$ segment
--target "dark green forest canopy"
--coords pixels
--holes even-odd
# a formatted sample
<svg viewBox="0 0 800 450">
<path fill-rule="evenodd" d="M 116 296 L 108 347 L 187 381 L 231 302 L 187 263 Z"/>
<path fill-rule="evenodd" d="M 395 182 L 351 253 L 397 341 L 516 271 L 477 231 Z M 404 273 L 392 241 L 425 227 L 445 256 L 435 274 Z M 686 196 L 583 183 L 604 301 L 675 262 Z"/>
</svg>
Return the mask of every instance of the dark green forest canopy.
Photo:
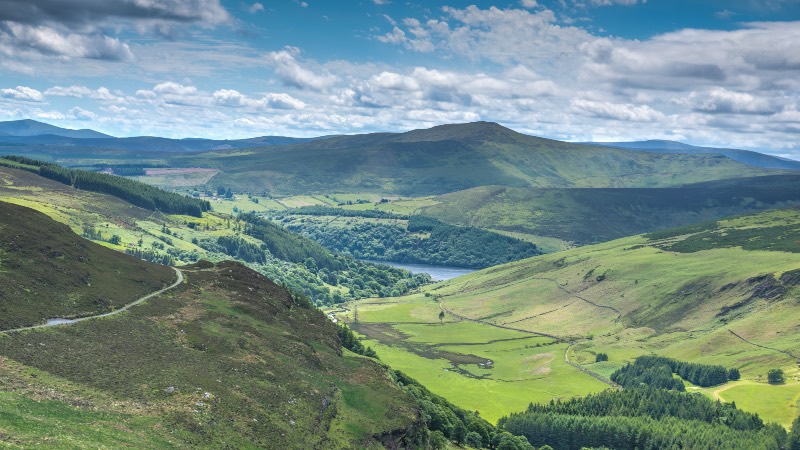
<svg viewBox="0 0 800 450">
<path fill-rule="evenodd" d="M 426 216 L 412 216 L 407 219 L 407 226 L 400 222 L 395 223 L 362 221 L 342 226 L 330 226 L 326 221 L 304 220 L 295 220 L 295 209 L 275 216 L 276 220 L 282 220 L 287 229 L 310 238 L 331 250 L 362 259 L 440 265 L 480 269 L 542 254 L 535 244 L 477 228 L 456 226 Z M 315 215 L 354 218 L 377 218 L 398 219 L 402 217 L 379 211 L 351 211 L 346 211 L 344 215 L 339 215 L 337 209 L 321 207 L 302 211 L 301 216 L 310 211 Z"/>
<path fill-rule="evenodd" d="M 500 420 L 499 427 L 515 434 L 525 435 L 533 446 L 550 445 L 557 449 L 576 450 L 586 447 L 605 447 L 624 450 L 642 450 L 671 448 L 752 450 L 763 449 L 781 449 L 787 441 L 786 431 L 777 424 L 766 424 L 756 415 L 738 410 L 734 405 L 717 402 L 698 394 L 690 394 L 660 389 L 646 388 L 604 392 L 566 401 L 532 405 L 525 412 L 513 414 Z"/>
<path fill-rule="evenodd" d="M 682 381 L 673 377 L 673 373 L 698 386 L 705 387 L 723 384 L 730 380 L 739 380 L 739 370 L 734 368 L 728 369 L 722 366 L 702 364 L 687 362 L 665 357 L 650 355 L 638 357 L 633 364 L 628 364 L 614 372 L 611 376 L 611 380 L 626 388 L 636 388 L 644 386 L 655 388 L 684 391 L 685 387 Z"/>
</svg>

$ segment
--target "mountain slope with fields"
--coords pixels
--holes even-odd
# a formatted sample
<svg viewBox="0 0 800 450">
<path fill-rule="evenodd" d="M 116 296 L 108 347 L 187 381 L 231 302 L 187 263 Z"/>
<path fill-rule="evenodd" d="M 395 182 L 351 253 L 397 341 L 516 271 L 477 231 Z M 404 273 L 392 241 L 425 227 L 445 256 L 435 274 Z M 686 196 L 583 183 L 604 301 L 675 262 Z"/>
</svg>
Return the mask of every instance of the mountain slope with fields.
<svg viewBox="0 0 800 450">
<path fill-rule="evenodd" d="M 653 353 L 686 361 L 720 365 L 740 370 L 744 380 L 705 390 L 709 396 L 726 399 L 788 427 L 796 415 L 795 401 L 800 398 L 797 365 L 800 360 L 800 334 L 797 299 L 800 276 L 800 210 L 791 208 L 764 212 L 621 239 L 506 264 L 434 285 L 420 294 L 377 302 L 362 301 L 337 314 L 343 320 L 352 320 L 352 310 L 357 308 L 359 321 L 353 327 L 367 336 L 384 359 L 463 407 L 479 409 L 484 416 L 495 417 L 524 408 L 529 401 L 542 402 L 601 390 L 605 387 L 583 369 L 607 380 L 612 372 L 637 356 Z M 780 367 L 787 375 L 787 385 L 773 386 L 766 382 L 766 373 Z M 463 394 L 481 389 L 492 392 L 492 401 Z M 776 400 L 768 405 L 754 400 L 753 395 Z M 599 353 L 608 355 L 608 361 L 596 362 Z"/>
<path fill-rule="evenodd" d="M 235 259 L 295 291 L 303 293 L 317 303 L 328 304 L 346 299 L 369 297 L 379 295 L 399 295 L 430 281 L 428 276 L 385 266 L 379 266 L 334 254 L 312 240 L 293 234 L 272 222 L 249 216 L 238 217 L 206 211 L 197 217 L 145 210 L 112 196 L 73 188 L 24 170 L 0 167 L 0 200 L 31 207 L 69 226 L 73 231 L 111 248 L 159 263 L 181 265 L 195 262 L 202 258 L 217 261 Z"/>
<path fill-rule="evenodd" d="M 542 189 L 484 186 L 434 197 L 435 205 L 422 207 L 416 213 L 431 216 L 449 223 L 540 236 L 552 237 L 578 244 L 598 243 L 639 233 L 646 232 L 750 212 L 800 203 L 800 175 L 776 175 L 706 182 L 667 188 L 648 188 Z"/>
<path fill-rule="evenodd" d="M 209 155 L 197 155 L 173 160 L 178 165 L 219 168 L 221 172 L 211 182 L 247 192 L 268 191 L 275 194 L 350 192 L 381 192 L 414 195 L 438 194 L 487 185 L 519 187 L 659 187 L 743 176 L 765 175 L 774 172 L 738 163 L 719 155 L 684 155 L 658 154 L 569 143 L 523 135 L 493 123 L 478 122 L 456 125 L 445 125 L 398 134 L 386 133 L 332 137 L 286 146 L 255 149 L 247 154 L 235 154 L 222 158 L 219 151 Z"/>
</svg>

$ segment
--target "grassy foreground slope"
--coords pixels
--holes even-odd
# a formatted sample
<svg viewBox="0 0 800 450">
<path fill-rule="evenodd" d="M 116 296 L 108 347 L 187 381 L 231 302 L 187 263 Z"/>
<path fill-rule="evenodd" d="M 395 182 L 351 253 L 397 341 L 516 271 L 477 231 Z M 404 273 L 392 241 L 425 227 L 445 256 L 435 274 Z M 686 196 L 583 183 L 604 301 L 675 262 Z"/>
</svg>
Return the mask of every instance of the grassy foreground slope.
<svg viewBox="0 0 800 450">
<path fill-rule="evenodd" d="M 438 196 L 432 199 L 435 204 L 421 208 L 415 213 L 429 215 L 449 223 L 557 238 L 580 244 L 596 243 L 641 233 L 776 207 L 800 203 L 800 175 L 775 175 L 770 176 L 713 181 L 666 188 L 647 188 L 543 189 L 484 186 Z"/>
<path fill-rule="evenodd" d="M 176 278 L 174 272 L 167 267 L 149 264 L 127 255 L 90 243 L 71 232 L 67 226 L 53 221 L 43 214 L 25 207 L 0 202 L 0 330 L 33 325 L 55 317 L 70 318 L 106 313 L 169 284 Z"/>
<path fill-rule="evenodd" d="M 440 126 L 398 134 L 386 133 L 333 137 L 284 146 L 257 148 L 249 152 L 232 150 L 230 155 L 220 152 L 172 158 L 172 164 L 189 167 L 208 167 L 222 170 L 211 181 L 211 185 L 221 185 L 245 192 L 270 192 L 275 195 L 287 195 L 340 192 L 376 192 L 416 195 L 440 194 L 484 185 L 499 185 L 517 187 L 645 187 L 670 186 L 700 181 L 771 174 L 776 172 L 742 164 L 718 155 L 683 155 L 657 154 L 569 143 L 523 135 L 493 123 L 478 122 L 465 124 Z"/>
<path fill-rule="evenodd" d="M 719 393 L 719 397 L 729 400 L 750 396 L 769 398 L 779 395 L 797 399 L 797 362 L 800 358 L 800 310 L 797 298 L 800 275 L 800 210 L 786 208 L 642 236 L 637 236 L 538 257 L 491 268 L 426 288 L 425 293 L 377 302 L 364 301 L 339 314 L 346 320 L 352 320 L 356 309 L 360 324 L 353 326 L 372 340 L 385 361 L 419 379 L 439 394 L 493 418 L 517 410 L 530 401 L 546 401 L 602 389 L 606 386 L 566 363 L 564 358 L 605 377 L 635 356 L 654 353 L 684 360 L 739 368 L 745 381 L 755 387 Z M 749 400 L 746 406 L 788 426 L 797 414 L 796 402 L 785 401 L 780 408 Z M 770 368 L 783 368 L 789 380 L 780 394 L 765 379 Z M 609 362 L 595 363 L 596 353 L 608 353 Z M 439 312 L 444 311 L 443 325 L 439 323 Z M 486 392 L 478 399 L 472 392 Z"/>
<path fill-rule="evenodd" d="M 367 358 L 342 351 L 335 327 L 319 310 L 241 264 L 226 261 L 216 265 L 205 262 L 183 268 L 185 283 L 119 315 L 65 326 L 8 333 L 0 336 L 0 443 L 19 447 L 76 448 L 122 447 L 151 448 L 188 447 L 219 448 L 377 448 L 425 441 L 426 435 L 417 404 L 390 379 L 386 368 Z M 112 272 L 137 274 L 145 269 L 155 275 L 172 270 L 136 260 L 75 236 L 68 228 L 32 210 L 3 204 L 3 211 L 13 211 L 17 217 L 36 219 L 11 234 L 11 242 L 41 243 L 41 247 L 5 247 L 2 268 L 6 280 L 26 280 L 25 268 L 12 262 L 51 267 L 53 257 L 64 271 L 63 280 L 51 277 L 55 281 L 83 283 L 79 275 L 85 263 L 108 268 Z M 28 299 L 11 295 L 3 300 L 4 318 L 16 323 L 25 319 Z M 120 302 L 138 288 L 123 278 L 110 294 Z M 31 292 L 44 299 L 55 294 L 44 290 Z M 70 254 L 75 246 L 81 248 L 83 260 Z M 62 253 L 62 259 L 48 252 Z"/>
</svg>

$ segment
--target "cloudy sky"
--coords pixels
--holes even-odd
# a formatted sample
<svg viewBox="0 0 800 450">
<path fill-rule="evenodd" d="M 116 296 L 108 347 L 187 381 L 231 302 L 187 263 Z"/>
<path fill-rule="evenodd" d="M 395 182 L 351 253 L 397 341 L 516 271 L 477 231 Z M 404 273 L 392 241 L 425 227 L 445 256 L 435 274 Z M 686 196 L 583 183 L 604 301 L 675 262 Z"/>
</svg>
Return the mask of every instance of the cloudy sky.
<svg viewBox="0 0 800 450">
<path fill-rule="evenodd" d="M 306 136 L 377 131 L 401 131 L 440 124 L 481 120 L 494 121 L 528 134 L 573 141 L 669 139 L 702 145 L 757 149 L 800 159 L 800 0 L 527 0 L 450 2 L 387 0 L 0 0 L 0 121 L 30 118 L 69 128 L 91 128 L 117 136 L 148 135 L 179 137 L 241 138 L 262 135 Z"/>
</svg>

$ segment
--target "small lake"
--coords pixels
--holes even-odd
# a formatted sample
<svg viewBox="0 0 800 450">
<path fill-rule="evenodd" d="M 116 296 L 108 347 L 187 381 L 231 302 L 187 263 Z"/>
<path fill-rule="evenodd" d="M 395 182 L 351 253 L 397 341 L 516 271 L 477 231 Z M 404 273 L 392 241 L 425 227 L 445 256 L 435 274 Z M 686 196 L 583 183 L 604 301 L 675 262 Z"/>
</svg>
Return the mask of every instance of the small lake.
<svg viewBox="0 0 800 450">
<path fill-rule="evenodd" d="M 428 273 L 434 281 L 441 281 L 448 280 L 453 278 L 471 273 L 476 271 L 476 269 L 472 269 L 455 267 L 420 264 L 401 263 L 389 261 L 364 260 L 362 261 L 378 264 L 383 264 L 398 268 L 407 270 L 413 273 Z"/>
</svg>

